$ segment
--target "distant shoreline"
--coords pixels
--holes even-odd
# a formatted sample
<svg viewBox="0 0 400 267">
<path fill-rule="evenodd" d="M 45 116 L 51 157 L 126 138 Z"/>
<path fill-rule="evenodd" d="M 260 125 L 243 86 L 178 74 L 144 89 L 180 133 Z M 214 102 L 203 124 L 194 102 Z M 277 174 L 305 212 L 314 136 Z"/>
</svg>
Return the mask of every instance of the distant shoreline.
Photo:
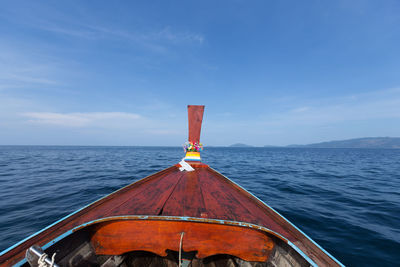
<svg viewBox="0 0 400 267">
<path fill-rule="evenodd" d="M 362 149 L 400 149 L 400 137 L 367 137 L 363 138 L 359 138 L 343 140 L 339 140 L 324 142 L 302 145 L 298 145 L 276 146 L 272 145 L 258 146 L 254 146 L 242 143 L 238 143 L 228 146 L 217 146 L 211 145 L 209 146 L 205 145 L 205 147 L 214 148 L 338 148 L 349 149 L 353 148 Z M 161 147 L 170 148 L 178 148 L 182 146 L 180 145 L 135 145 L 54 145 L 56 144 L 48 145 L 29 145 L 11 144 L 13 145 L 5 144 L 0 144 L 0 147 L 152 147 L 157 148 Z"/>
<path fill-rule="evenodd" d="M 278 146 L 268 145 L 262 146 L 265 148 L 346 148 L 375 149 L 373 148 L 380 149 L 400 149 L 400 137 L 365 137 L 363 138 L 359 138 L 343 140 L 339 140 L 308 144 L 304 145 L 298 145 L 296 144 L 284 146 Z M 229 147 L 255 147 L 246 144 L 240 143 L 235 144 Z"/>
</svg>

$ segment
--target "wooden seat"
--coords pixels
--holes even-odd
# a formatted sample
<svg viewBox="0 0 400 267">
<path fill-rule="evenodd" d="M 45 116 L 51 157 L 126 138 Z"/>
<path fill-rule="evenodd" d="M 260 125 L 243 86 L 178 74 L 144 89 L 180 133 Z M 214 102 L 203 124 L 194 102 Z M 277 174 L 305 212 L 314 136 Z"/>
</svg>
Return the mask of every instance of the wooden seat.
<svg viewBox="0 0 400 267">
<path fill-rule="evenodd" d="M 268 258 L 275 245 L 273 240 L 266 234 L 259 230 L 230 225 L 184 221 L 144 220 L 116 220 L 118 221 L 105 222 L 94 226 L 91 242 L 96 254 L 101 255 L 121 255 L 128 252 L 138 250 L 151 252 L 161 256 L 167 256 L 167 250 L 179 251 L 180 245 L 181 234 L 184 233 L 182 241 L 182 250 L 186 252 L 196 251 L 196 258 L 203 258 L 219 254 L 225 254 L 232 255 L 247 261 L 252 261 L 265 262 Z"/>
</svg>

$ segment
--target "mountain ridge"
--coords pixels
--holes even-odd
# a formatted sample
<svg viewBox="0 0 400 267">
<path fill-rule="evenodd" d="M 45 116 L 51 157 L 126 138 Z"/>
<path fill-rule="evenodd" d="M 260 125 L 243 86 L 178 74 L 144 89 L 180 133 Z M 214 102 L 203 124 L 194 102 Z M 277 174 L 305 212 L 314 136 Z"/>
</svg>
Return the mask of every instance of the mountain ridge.
<svg viewBox="0 0 400 267">
<path fill-rule="evenodd" d="M 236 143 L 229 146 L 230 147 L 253 147 L 253 146 L 242 143 Z"/>
<path fill-rule="evenodd" d="M 294 147 L 317 148 L 393 148 L 400 149 L 400 137 L 364 137 L 362 138 L 358 138 L 342 140 L 338 140 L 322 142 L 303 145 L 290 145 L 285 147 Z"/>
</svg>

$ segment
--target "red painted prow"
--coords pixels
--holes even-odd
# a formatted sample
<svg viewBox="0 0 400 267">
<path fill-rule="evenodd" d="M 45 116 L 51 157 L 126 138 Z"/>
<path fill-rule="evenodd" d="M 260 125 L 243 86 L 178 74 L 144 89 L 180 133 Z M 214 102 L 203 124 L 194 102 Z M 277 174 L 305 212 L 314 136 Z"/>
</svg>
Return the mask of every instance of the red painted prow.
<svg viewBox="0 0 400 267">
<path fill-rule="evenodd" d="M 189 133 L 188 140 L 191 146 L 187 151 L 184 160 L 193 163 L 197 163 L 201 162 L 200 152 L 201 148 L 200 139 L 201 128 L 204 110 L 204 105 L 188 105 L 188 113 Z"/>
<path fill-rule="evenodd" d="M 201 128 L 204 110 L 205 105 L 188 105 L 188 114 L 189 130 L 189 134 L 188 141 L 194 143 L 200 143 L 200 138 Z"/>
</svg>

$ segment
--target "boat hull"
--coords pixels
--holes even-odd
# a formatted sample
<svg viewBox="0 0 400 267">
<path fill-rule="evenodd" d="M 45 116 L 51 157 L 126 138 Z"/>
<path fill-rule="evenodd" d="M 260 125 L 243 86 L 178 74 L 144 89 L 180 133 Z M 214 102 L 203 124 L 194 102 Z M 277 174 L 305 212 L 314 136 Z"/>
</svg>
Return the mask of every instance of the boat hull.
<svg viewBox="0 0 400 267">
<path fill-rule="evenodd" d="M 85 207 L 55 223 L 2 253 L 0 257 L 1 266 L 10 266 L 24 261 L 25 252 L 31 245 L 48 246 L 69 231 L 78 227 L 94 221 L 117 216 L 154 216 L 186 218 L 196 218 L 204 220 L 213 220 L 230 221 L 255 225 L 262 227 L 281 237 L 307 261 L 313 265 L 330 266 L 341 265 L 336 260 L 296 227 L 278 213 L 238 185 L 203 163 L 191 163 L 194 171 L 180 171 L 178 164 L 129 185 Z"/>
</svg>

